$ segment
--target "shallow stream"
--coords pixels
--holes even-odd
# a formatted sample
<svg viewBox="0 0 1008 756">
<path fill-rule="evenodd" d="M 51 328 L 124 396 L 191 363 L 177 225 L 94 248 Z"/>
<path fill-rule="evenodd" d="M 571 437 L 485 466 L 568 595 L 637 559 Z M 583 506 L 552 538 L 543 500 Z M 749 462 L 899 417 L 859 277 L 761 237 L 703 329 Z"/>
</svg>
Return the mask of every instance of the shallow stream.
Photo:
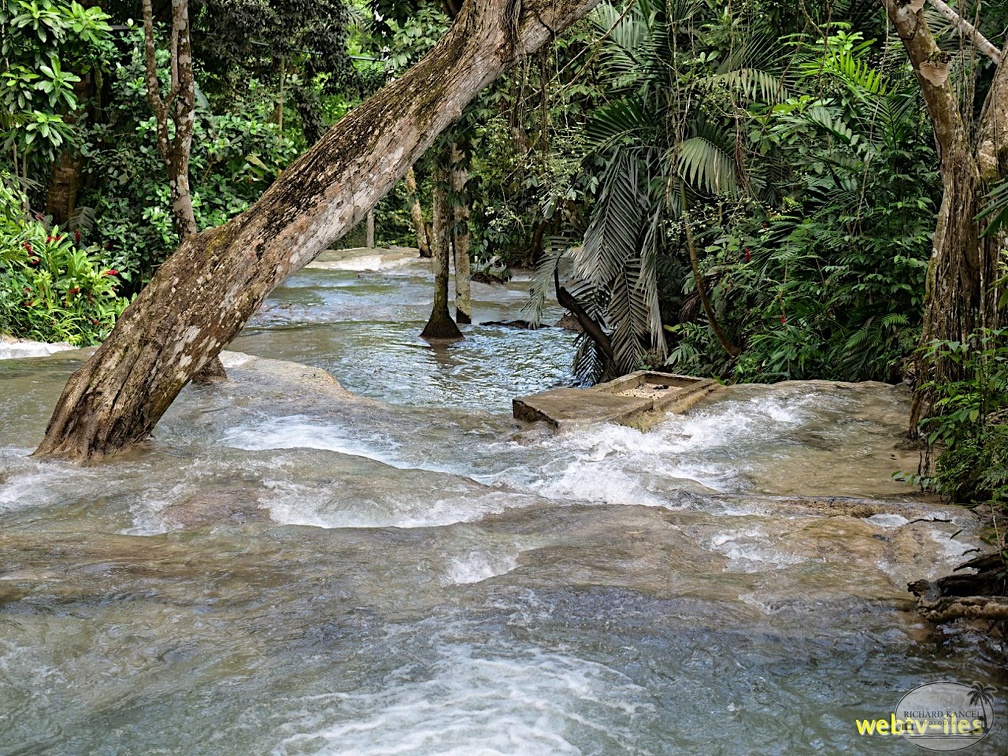
<svg viewBox="0 0 1008 756">
<path fill-rule="evenodd" d="M 919 748 L 896 737 L 858 736 L 854 719 L 887 716 L 905 692 L 925 682 L 980 680 L 999 687 L 1001 717 L 1008 674 L 967 637 L 931 632 L 912 611 L 906 581 L 943 574 L 980 545 L 975 519 L 966 511 L 923 501 L 889 475 L 916 462 L 896 449 L 908 408 L 905 390 L 882 385 L 792 384 L 732 387 L 646 433 L 614 425 L 555 435 L 542 428 L 520 426 L 510 417 L 510 398 L 568 382 L 572 333 L 473 325 L 462 343 L 434 349 L 417 337 L 430 308 L 430 273 L 412 259 L 357 257 L 302 271 L 276 292 L 232 347 L 228 384 L 187 387 L 147 445 L 112 463 L 83 468 L 28 459 L 78 354 L 0 361 L 0 753 L 696 754 L 917 753 Z M 477 321 L 517 318 L 524 296 L 520 280 L 505 287 L 474 285 Z M 1003 720 L 996 731 L 968 753 L 1008 753 Z"/>
</svg>

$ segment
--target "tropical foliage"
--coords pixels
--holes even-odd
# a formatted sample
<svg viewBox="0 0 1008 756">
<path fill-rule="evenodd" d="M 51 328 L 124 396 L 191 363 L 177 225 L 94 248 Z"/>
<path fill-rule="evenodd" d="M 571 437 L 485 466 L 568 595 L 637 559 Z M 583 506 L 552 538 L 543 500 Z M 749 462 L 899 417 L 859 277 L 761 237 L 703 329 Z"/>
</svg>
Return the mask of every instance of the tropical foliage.
<svg viewBox="0 0 1008 756">
<path fill-rule="evenodd" d="M 0 332 L 47 342 L 68 342 L 76 346 L 86 346 L 100 342 L 111 331 L 116 319 L 129 302 L 117 292 L 125 276 L 110 263 L 96 246 L 82 246 L 79 234 L 45 224 L 43 220 L 25 218 L 22 207 L 27 200 L 15 186 L 9 174 L 0 174 Z"/>
<path fill-rule="evenodd" d="M 592 213 L 582 245 L 572 250 L 577 297 L 612 336 L 613 357 L 610 362 L 591 339 L 581 340 L 578 365 L 586 380 L 651 364 L 745 380 L 817 377 L 898 380 L 920 320 L 924 275 L 936 205 L 935 156 L 913 79 L 898 50 L 867 40 L 847 22 L 818 28 L 825 36 L 773 34 L 758 3 L 730 16 L 714 3 L 686 0 L 668 4 L 636 3 L 624 10 L 602 3 L 593 20 L 603 39 L 600 64 L 611 85 L 609 101 L 594 112 L 587 130 L 583 167 L 600 166 Z M 537 281 L 547 289 L 559 254 L 553 254 Z"/>
</svg>

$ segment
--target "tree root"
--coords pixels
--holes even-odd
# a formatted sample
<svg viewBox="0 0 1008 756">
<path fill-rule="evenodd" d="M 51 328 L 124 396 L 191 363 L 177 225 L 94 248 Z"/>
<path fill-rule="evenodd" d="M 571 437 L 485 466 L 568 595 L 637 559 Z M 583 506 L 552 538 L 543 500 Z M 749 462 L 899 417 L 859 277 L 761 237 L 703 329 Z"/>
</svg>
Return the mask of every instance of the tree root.
<svg viewBox="0 0 1008 756">
<path fill-rule="evenodd" d="M 960 619 L 990 621 L 1008 624 L 1008 596 L 1006 592 L 1006 565 L 1000 553 L 991 553 L 974 558 L 956 568 L 956 573 L 965 569 L 973 569 L 975 573 L 949 575 L 935 581 L 923 580 L 908 583 L 908 589 L 917 597 L 916 602 L 918 610 L 925 619 L 936 624 L 944 624 Z"/>
<path fill-rule="evenodd" d="M 924 618 L 933 623 L 940 624 L 948 623 L 958 619 L 999 621 L 1003 622 L 1008 621 L 1008 598 L 1002 597 L 968 596 L 970 597 L 945 597 L 932 602 L 918 598 L 917 603 L 918 610 Z"/>
</svg>

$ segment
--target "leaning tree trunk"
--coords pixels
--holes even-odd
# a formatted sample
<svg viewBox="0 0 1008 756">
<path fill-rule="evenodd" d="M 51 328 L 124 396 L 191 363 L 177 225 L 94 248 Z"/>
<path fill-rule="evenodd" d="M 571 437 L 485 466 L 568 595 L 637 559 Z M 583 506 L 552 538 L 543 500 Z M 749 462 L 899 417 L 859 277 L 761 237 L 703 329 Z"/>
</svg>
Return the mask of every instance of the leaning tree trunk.
<svg viewBox="0 0 1008 756">
<path fill-rule="evenodd" d="M 437 341 L 452 341 L 464 338 L 450 314 L 448 306 L 449 254 L 451 243 L 452 210 L 447 197 L 449 174 L 440 164 L 435 170 L 433 192 L 433 239 L 431 264 L 434 277 L 434 298 L 431 315 L 421 334 L 422 338 Z"/>
<path fill-rule="evenodd" d="M 414 68 L 360 105 L 337 124 L 316 145 L 288 167 L 253 207 L 223 226 L 185 240 L 121 317 L 112 333 L 87 363 L 69 379 L 35 455 L 89 459 L 113 452 L 145 438 L 188 380 L 234 337 L 271 291 L 291 273 L 315 258 L 324 245 L 357 224 L 485 85 L 521 56 L 535 49 L 589 11 L 598 0 L 488 0 L 467 3 L 449 32 Z"/>
<path fill-rule="evenodd" d="M 453 198 L 451 244 L 454 259 L 456 322 L 462 324 L 472 323 L 470 247 L 470 234 L 469 229 L 470 207 L 466 186 L 469 176 L 466 152 L 460 138 L 453 144 L 451 156 L 452 163 L 451 180 Z"/>
<path fill-rule="evenodd" d="M 927 274 L 920 356 L 917 362 L 917 383 L 911 411 L 910 435 L 917 436 L 920 422 L 932 414 L 935 396 L 932 385 L 960 377 L 958 366 L 950 360 L 926 355 L 922 349 L 936 341 L 963 341 L 978 328 L 998 326 L 999 322 L 995 284 L 1001 250 L 997 238 L 985 238 L 975 216 L 983 209 L 985 189 L 1004 175 L 1005 153 L 1008 143 L 1008 69 L 999 64 L 1005 53 L 996 56 L 997 69 L 976 129 L 977 141 L 971 144 L 961 113 L 962 109 L 949 80 L 950 57 L 940 51 L 923 16 L 923 0 L 883 0 L 888 16 L 898 32 L 917 77 L 930 116 L 939 152 L 943 197 L 939 210 Z"/>
</svg>

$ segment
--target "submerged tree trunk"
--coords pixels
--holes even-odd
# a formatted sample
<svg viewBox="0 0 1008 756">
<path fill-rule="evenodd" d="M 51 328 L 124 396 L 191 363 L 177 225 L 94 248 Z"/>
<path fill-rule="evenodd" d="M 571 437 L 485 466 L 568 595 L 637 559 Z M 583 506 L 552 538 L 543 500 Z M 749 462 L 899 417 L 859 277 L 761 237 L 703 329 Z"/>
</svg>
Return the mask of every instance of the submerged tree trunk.
<svg viewBox="0 0 1008 756">
<path fill-rule="evenodd" d="M 449 256 L 451 241 L 452 211 L 447 196 L 448 172 L 439 165 L 435 171 L 433 193 L 433 241 L 431 262 L 434 276 L 434 298 L 431 315 L 421 334 L 422 338 L 437 341 L 452 341 L 464 338 L 450 314 L 448 304 Z"/>
<path fill-rule="evenodd" d="M 985 189 L 1005 175 L 1005 153 L 1008 141 L 1008 72 L 1002 64 L 997 69 L 976 129 L 976 141 L 972 144 L 961 114 L 962 109 L 949 79 L 951 59 L 939 49 L 924 18 L 921 1 L 883 0 L 890 20 L 895 26 L 914 69 L 932 122 L 939 154 L 943 192 L 927 274 L 921 348 L 938 341 L 964 341 L 975 329 L 1000 325 L 996 287 L 998 260 L 1002 253 L 997 237 L 985 237 L 975 216 L 983 210 Z M 917 383 L 911 411 L 910 435 L 917 436 L 920 422 L 933 414 L 934 392 L 929 386 L 959 377 L 959 368 L 950 360 L 921 355 L 917 361 Z"/>
<path fill-rule="evenodd" d="M 470 236 L 469 229 L 470 207 L 466 186 L 469 176 L 469 169 L 467 157 L 462 138 L 453 143 L 451 158 L 452 163 L 451 180 L 453 203 L 451 236 L 455 275 L 455 290 L 456 322 L 460 324 L 470 324 L 472 320 L 470 249 Z"/>
<path fill-rule="evenodd" d="M 188 380 L 233 338 L 274 287 L 321 252 L 323 245 L 355 226 L 484 86 L 521 56 L 535 49 L 589 11 L 598 0 L 523 0 L 519 6 L 514 0 L 484 0 L 466 4 L 450 31 L 414 68 L 360 105 L 337 124 L 316 145 L 288 167 L 253 207 L 223 226 L 184 240 L 119 320 L 113 332 L 87 363 L 69 378 L 36 456 L 62 456 L 84 460 L 111 453 L 145 438 Z"/>
</svg>

